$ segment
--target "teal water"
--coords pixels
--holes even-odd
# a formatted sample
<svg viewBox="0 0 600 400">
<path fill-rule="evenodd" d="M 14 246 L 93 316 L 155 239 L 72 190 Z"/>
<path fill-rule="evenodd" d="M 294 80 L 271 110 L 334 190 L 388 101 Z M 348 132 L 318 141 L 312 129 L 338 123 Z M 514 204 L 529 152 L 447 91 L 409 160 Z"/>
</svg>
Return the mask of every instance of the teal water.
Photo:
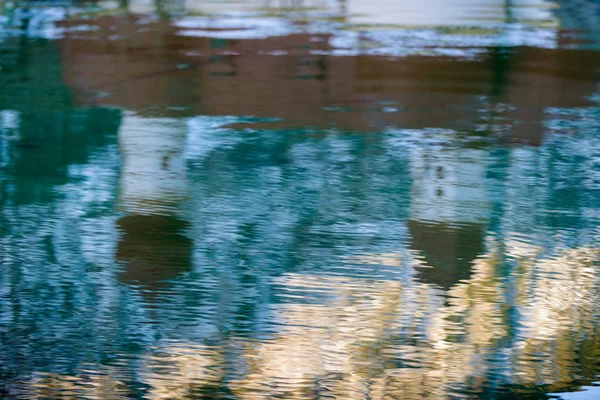
<svg viewBox="0 0 600 400">
<path fill-rule="evenodd" d="M 438 7 L 432 2 L 376 2 L 264 3 L 129 2 L 127 12 L 108 2 L 4 8 L 0 49 L 0 397 L 11 399 L 537 399 L 597 399 L 600 370 L 600 59 L 594 22 L 600 19 L 597 3 L 581 1 L 579 6 L 530 0 L 507 4 L 484 0 Z"/>
</svg>

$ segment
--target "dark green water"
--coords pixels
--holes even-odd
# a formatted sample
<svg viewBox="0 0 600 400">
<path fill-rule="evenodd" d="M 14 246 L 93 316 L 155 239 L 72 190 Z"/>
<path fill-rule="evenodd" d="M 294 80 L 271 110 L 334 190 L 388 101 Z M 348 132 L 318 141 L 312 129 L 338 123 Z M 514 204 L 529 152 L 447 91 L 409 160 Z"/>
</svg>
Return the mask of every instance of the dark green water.
<svg viewBox="0 0 600 400">
<path fill-rule="evenodd" d="M 600 56 L 594 21 L 600 21 L 596 3 L 581 1 L 579 6 L 534 1 L 500 5 L 484 0 L 446 8 L 401 1 L 404 8 L 382 2 L 338 2 L 279 4 L 166 2 L 129 4 L 131 13 L 85 8 L 34 8 L 27 14 L 5 10 L 0 40 L 0 397 L 12 399 L 485 399 L 599 399 L 600 357 Z"/>
</svg>

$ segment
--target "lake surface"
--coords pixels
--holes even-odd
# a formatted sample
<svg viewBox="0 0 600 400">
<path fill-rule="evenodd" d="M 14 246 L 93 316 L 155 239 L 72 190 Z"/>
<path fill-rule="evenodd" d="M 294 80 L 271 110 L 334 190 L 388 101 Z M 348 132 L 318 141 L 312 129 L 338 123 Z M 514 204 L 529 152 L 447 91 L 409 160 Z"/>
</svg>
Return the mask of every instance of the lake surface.
<svg viewBox="0 0 600 400">
<path fill-rule="evenodd" d="M 30 8 L 4 3 L 0 29 L 0 397 L 10 399 L 539 399 L 588 400 L 600 398 L 600 6 L 594 1 L 385 1 L 131 1 L 108 3 L 30 3 Z"/>
</svg>

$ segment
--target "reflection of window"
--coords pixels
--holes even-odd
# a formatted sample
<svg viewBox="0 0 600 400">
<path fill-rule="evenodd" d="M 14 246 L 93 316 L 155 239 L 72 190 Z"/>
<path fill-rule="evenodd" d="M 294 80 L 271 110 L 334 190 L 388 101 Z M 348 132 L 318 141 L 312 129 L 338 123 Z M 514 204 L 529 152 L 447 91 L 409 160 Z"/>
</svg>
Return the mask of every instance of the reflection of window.
<svg viewBox="0 0 600 400">
<path fill-rule="evenodd" d="M 328 67 L 326 59 L 322 57 L 316 57 L 309 56 L 305 57 L 302 57 L 296 61 L 296 79 L 311 79 L 322 80 L 326 79 L 327 75 Z"/>
<path fill-rule="evenodd" d="M 436 197 L 443 197 L 444 193 L 443 189 L 439 188 L 437 188 L 435 192 Z"/>
<path fill-rule="evenodd" d="M 445 175 L 444 170 L 442 166 L 438 166 L 437 168 L 436 166 L 436 174 L 438 179 L 443 179 Z"/>
<path fill-rule="evenodd" d="M 227 44 L 227 40 L 226 39 L 214 38 L 213 40 L 212 38 L 210 45 L 211 49 L 223 49 L 225 48 Z"/>
<path fill-rule="evenodd" d="M 209 62 L 208 68 L 212 76 L 233 76 L 237 75 L 237 65 L 236 61 L 234 57 L 229 55 L 223 55 L 215 54 L 210 57 Z"/>
<path fill-rule="evenodd" d="M 0 133 L 3 139 L 20 139 L 19 133 L 20 119 L 19 112 L 12 110 L 2 110 L 0 113 Z M 0 168 L 8 165 L 10 157 L 10 151 L 9 140 L 0 140 Z M 23 143 L 22 146 L 26 146 Z"/>
</svg>

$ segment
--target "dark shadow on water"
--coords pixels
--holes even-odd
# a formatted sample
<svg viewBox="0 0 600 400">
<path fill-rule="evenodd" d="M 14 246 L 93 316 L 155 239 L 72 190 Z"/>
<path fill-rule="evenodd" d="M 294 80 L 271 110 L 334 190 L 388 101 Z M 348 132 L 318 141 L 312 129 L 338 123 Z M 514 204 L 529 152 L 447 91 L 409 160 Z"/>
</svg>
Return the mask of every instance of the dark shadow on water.
<svg viewBox="0 0 600 400">
<path fill-rule="evenodd" d="M 446 290 L 458 283 L 469 279 L 472 273 L 471 268 L 473 261 L 485 252 L 484 239 L 486 230 L 483 224 L 466 224 L 455 226 L 443 223 L 439 224 L 410 220 L 408 226 L 411 236 L 410 248 L 418 252 L 425 264 L 422 268 L 418 269 L 418 279 L 423 282 L 437 285 Z"/>
<path fill-rule="evenodd" d="M 124 265 L 123 270 L 119 275 L 119 279 L 125 283 L 141 287 L 145 291 L 154 292 L 163 288 L 168 285 L 167 281 L 189 271 L 192 267 L 192 257 L 193 241 L 184 235 L 190 225 L 188 222 L 172 216 L 155 215 L 130 215 L 117 220 L 117 227 L 122 232 L 122 236 L 119 240 L 116 256 L 118 262 Z"/>
</svg>

